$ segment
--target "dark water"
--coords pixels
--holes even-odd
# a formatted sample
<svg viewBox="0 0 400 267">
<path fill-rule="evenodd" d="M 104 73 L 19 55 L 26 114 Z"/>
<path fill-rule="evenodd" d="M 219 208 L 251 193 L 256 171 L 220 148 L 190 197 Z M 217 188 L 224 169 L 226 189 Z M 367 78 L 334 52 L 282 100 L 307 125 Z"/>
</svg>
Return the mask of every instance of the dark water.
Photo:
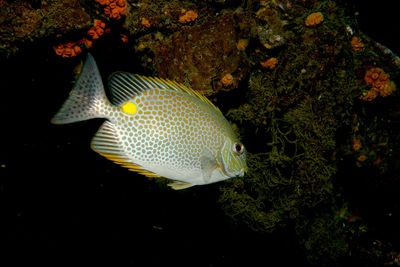
<svg viewBox="0 0 400 267">
<path fill-rule="evenodd" d="M 358 20 L 360 29 L 370 37 L 389 48 L 398 55 L 400 54 L 400 31 L 398 1 L 389 0 L 375 1 L 351 0 L 349 1 L 341 1 L 350 7 L 354 7 L 355 12 L 358 12 L 357 19 Z"/>
<path fill-rule="evenodd" d="M 218 196 L 218 185 L 203 186 L 181 191 L 173 191 L 148 180 L 144 177 L 123 169 L 93 152 L 89 146 L 91 139 L 101 124 L 101 119 L 61 126 L 51 125 L 49 121 L 64 101 L 72 87 L 73 69 L 79 59 L 67 60 L 57 57 L 47 42 L 31 45 L 5 63 L 1 61 L 1 92 L 0 105 L 2 117 L 0 165 L 0 214 L 1 222 L 0 241 L 7 248 L 1 252 L 0 261 L 14 264 L 23 263 L 59 266 L 64 263 L 97 265 L 107 263 L 116 266 L 148 266 L 152 265 L 195 266 L 254 266 L 269 265 L 273 262 L 283 265 L 305 263 L 305 257 L 291 232 L 277 232 L 268 236 L 239 229 L 233 225 L 216 204 Z M 360 12 L 359 19 L 361 29 L 375 39 L 396 51 L 400 51 L 398 12 L 392 5 L 394 1 L 367 1 L 358 0 L 347 4 Z M 104 77 L 116 70 L 140 72 L 135 63 L 135 58 L 127 58 L 125 49 L 116 50 L 109 48 L 109 44 L 100 44 L 91 50 Z"/>
</svg>

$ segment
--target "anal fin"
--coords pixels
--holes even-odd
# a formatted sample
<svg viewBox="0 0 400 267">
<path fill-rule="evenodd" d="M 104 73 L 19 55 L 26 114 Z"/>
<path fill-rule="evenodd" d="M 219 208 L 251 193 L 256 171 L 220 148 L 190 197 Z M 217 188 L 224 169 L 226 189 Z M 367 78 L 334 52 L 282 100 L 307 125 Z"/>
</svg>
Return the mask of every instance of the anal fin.
<svg viewBox="0 0 400 267">
<path fill-rule="evenodd" d="M 168 186 L 175 190 L 179 190 L 188 188 L 194 186 L 193 184 L 185 182 L 179 181 L 174 181 L 170 183 L 169 182 Z"/>
</svg>

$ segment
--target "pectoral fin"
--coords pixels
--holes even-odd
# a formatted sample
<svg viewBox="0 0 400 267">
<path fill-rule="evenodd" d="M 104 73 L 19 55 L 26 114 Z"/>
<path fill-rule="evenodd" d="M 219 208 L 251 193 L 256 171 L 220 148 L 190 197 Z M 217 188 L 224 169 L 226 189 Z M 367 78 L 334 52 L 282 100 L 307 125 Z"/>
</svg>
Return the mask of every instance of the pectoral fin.
<svg viewBox="0 0 400 267">
<path fill-rule="evenodd" d="M 201 167 L 203 178 L 203 179 L 206 184 L 211 182 L 211 177 L 212 173 L 218 166 L 219 165 L 217 161 L 210 151 L 207 148 L 206 151 L 205 149 L 201 158 Z"/>
</svg>

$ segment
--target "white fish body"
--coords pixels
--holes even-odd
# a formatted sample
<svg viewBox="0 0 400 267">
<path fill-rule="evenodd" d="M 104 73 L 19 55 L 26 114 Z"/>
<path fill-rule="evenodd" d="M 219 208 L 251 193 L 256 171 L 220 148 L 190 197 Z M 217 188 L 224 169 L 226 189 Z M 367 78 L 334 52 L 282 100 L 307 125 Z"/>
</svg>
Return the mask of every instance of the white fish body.
<svg viewBox="0 0 400 267">
<path fill-rule="evenodd" d="M 110 101 L 106 96 L 101 78 L 93 57 L 89 54 L 82 71 L 70 96 L 51 121 L 56 124 L 70 123 L 95 118 L 105 118 L 106 120 L 92 140 L 92 149 L 109 159 L 131 170 L 136 171 L 150 177 L 165 177 L 176 181 L 170 185 L 175 189 L 181 189 L 196 185 L 209 184 L 237 176 L 243 176 L 247 170 L 244 147 L 239 141 L 234 132 L 220 110 L 201 94 L 180 84 L 171 81 L 155 78 L 143 77 L 138 75 L 121 72 L 114 73 L 109 79 Z"/>
</svg>

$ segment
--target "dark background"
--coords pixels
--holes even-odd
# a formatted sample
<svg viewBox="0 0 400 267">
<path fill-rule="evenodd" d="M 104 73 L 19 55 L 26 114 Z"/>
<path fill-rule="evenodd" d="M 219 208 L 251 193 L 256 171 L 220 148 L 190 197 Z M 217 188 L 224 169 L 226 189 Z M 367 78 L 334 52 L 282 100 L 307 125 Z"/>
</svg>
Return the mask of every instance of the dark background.
<svg viewBox="0 0 400 267">
<path fill-rule="evenodd" d="M 225 216 L 217 203 L 218 195 L 218 185 L 201 186 L 181 191 L 174 191 L 118 166 L 90 150 L 90 140 L 102 123 L 102 119 L 61 126 L 51 125 L 50 120 L 65 100 L 74 80 L 73 71 L 80 59 L 66 60 L 56 56 L 48 42 L 31 44 L 9 60 L 0 62 L 1 91 L 0 106 L 2 113 L 0 167 L 0 244 L 7 248 L 0 251 L 0 266 L 13 266 L 24 263 L 56 266 L 88 264 L 92 265 L 133 266 L 167 265 L 180 266 L 255 266 L 275 264 L 285 265 L 306 263 L 305 257 L 288 227 L 271 235 L 253 233 L 235 225 Z M 349 15 L 359 12 L 358 19 L 360 29 L 372 38 L 396 52 L 400 51 L 399 30 L 399 12 L 395 1 L 358 1 L 341 1 L 347 7 Z M 144 73 L 135 64 L 135 58 L 127 56 L 125 49 L 111 49 L 112 45 L 100 42 L 91 50 L 104 77 L 117 70 Z"/>
</svg>

